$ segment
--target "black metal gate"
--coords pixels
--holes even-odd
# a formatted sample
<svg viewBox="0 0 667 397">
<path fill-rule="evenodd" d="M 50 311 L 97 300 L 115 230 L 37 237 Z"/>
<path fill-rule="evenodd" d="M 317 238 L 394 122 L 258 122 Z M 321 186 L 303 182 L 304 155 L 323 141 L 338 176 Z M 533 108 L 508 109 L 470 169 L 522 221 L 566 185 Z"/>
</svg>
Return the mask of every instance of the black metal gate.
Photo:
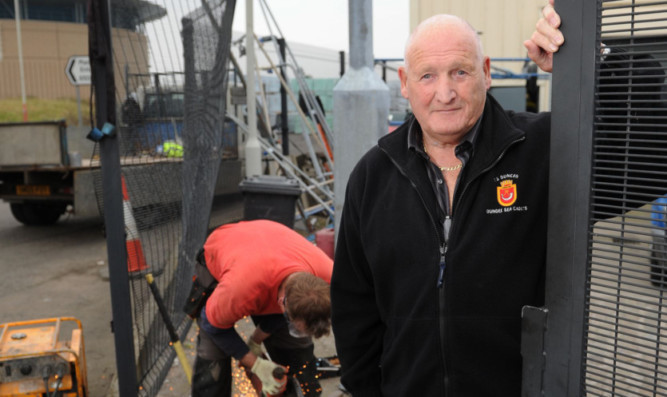
<svg viewBox="0 0 667 397">
<path fill-rule="evenodd" d="M 88 0 L 90 56 L 95 98 L 95 127 L 89 137 L 99 143 L 93 156 L 102 163 L 96 181 L 98 204 L 104 215 L 109 263 L 119 396 L 157 396 L 177 355 L 188 379 L 192 374 L 181 346 L 193 322 L 182 311 L 191 284 L 195 255 L 204 242 L 211 220 L 210 214 L 216 191 L 232 187 L 235 191 L 240 177 L 236 127 L 225 118 L 232 24 L 236 0 Z"/>
<path fill-rule="evenodd" d="M 546 304 L 543 361 L 532 374 L 542 379 L 526 383 L 540 384 L 542 393 L 549 396 L 667 396 L 667 273 L 664 198 L 667 194 L 667 96 L 665 78 L 667 66 L 667 1 L 576 1 L 558 0 L 555 5 L 562 18 L 566 44 L 559 53 L 554 65 L 550 215 Z M 538 388 L 524 387 L 524 395 L 534 395 Z"/>
</svg>

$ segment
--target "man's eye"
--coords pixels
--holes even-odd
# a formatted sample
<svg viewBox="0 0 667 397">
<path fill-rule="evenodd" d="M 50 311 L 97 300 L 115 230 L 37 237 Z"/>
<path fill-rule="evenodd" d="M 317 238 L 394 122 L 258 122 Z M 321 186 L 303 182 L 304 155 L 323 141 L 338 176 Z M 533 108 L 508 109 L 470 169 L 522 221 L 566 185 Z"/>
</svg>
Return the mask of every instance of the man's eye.
<svg viewBox="0 0 667 397">
<path fill-rule="evenodd" d="M 433 76 L 432 75 L 427 73 L 428 74 L 424 74 L 421 79 L 423 80 L 427 80 L 432 79 Z"/>
<path fill-rule="evenodd" d="M 467 72 L 464 70 L 458 70 L 456 73 L 457 76 L 463 76 L 467 75 Z"/>
</svg>

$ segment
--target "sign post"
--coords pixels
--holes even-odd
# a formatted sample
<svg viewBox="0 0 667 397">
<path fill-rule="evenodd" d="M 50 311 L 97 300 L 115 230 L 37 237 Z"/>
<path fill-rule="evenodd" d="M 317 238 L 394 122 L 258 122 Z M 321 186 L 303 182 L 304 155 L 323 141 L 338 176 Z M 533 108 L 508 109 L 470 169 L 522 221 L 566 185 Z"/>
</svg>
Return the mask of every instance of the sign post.
<svg viewBox="0 0 667 397">
<path fill-rule="evenodd" d="M 91 85 L 91 69 L 88 56 L 71 56 L 68 60 L 65 70 L 66 75 L 71 84 L 75 86 L 76 90 L 78 117 L 78 125 L 81 127 L 82 123 L 81 102 L 79 85 Z"/>
</svg>

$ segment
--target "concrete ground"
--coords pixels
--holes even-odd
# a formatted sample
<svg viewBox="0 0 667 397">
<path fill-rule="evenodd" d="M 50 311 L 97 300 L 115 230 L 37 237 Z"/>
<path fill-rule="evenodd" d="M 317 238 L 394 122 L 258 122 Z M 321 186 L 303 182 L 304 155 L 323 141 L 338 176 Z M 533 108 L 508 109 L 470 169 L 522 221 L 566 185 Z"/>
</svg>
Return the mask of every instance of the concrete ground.
<svg viewBox="0 0 667 397">
<path fill-rule="evenodd" d="M 189 385 L 184 371 L 178 360 L 175 360 L 167 378 L 164 383 L 158 396 L 161 397 L 185 397 L 189 396 Z M 234 371 L 234 383 L 233 396 L 240 397 L 249 397 L 257 395 L 241 370 Z M 321 379 L 320 383 L 322 387 L 322 397 L 340 397 L 347 396 L 339 389 L 340 381 L 340 377 L 333 377 L 325 379 Z M 329 357 L 335 355 L 335 349 L 333 341 L 333 337 L 330 335 L 315 341 L 315 355 L 318 357 Z M 197 326 L 193 326 L 184 345 L 187 357 L 191 366 L 194 364 Z M 254 327 L 250 319 L 245 319 L 237 322 L 237 330 L 242 336 L 250 334 Z M 106 397 L 115 397 L 112 393 Z"/>
</svg>

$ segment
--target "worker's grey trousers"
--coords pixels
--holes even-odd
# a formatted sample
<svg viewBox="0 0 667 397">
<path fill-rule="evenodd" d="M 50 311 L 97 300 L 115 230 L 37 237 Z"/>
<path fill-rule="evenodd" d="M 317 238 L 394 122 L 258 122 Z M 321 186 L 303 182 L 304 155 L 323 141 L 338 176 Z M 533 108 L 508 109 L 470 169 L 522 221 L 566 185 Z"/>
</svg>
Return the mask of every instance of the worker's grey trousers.
<svg viewBox="0 0 667 397">
<path fill-rule="evenodd" d="M 320 396 L 321 388 L 316 376 L 317 372 L 315 364 L 316 359 L 313 352 L 314 348 L 311 338 L 296 338 L 289 335 L 288 326 L 283 326 L 264 341 L 264 346 L 271 360 L 289 368 L 288 376 L 295 375 L 305 396 Z M 232 384 L 232 378 L 231 357 L 220 350 L 206 333 L 200 329 L 197 341 L 197 354 L 192 382 L 192 397 L 222 397 L 231 396 Z M 264 316 L 253 316 L 253 320 L 256 324 Z"/>
</svg>

